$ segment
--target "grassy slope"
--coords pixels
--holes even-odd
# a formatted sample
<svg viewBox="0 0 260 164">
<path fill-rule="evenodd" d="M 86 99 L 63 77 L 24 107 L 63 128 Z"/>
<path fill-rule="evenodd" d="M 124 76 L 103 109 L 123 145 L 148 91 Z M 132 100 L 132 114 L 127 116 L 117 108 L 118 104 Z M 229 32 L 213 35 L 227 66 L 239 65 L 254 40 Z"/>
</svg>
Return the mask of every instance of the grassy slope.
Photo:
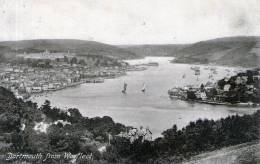
<svg viewBox="0 0 260 164">
<path fill-rule="evenodd" d="M 121 47 L 138 55 L 143 57 L 146 56 L 175 56 L 176 58 L 175 62 L 184 63 L 200 63 L 205 64 L 212 63 L 220 65 L 241 66 L 249 67 L 253 66 L 254 67 L 259 65 L 260 61 L 260 37 L 224 37 L 226 38 L 221 38 L 210 40 L 198 42 L 193 44 L 179 45 L 170 44 L 168 45 L 137 45 L 121 46 Z"/>
<path fill-rule="evenodd" d="M 235 164 L 250 163 L 254 164 L 255 163 L 259 163 L 260 161 L 260 156 L 259 158 L 260 152 L 260 145 L 259 141 L 257 142 L 252 142 L 229 147 L 218 150 L 211 152 L 204 153 L 194 157 L 190 160 L 186 162 L 183 163 L 186 164 L 224 164 L 222 163 L 229 164 Z"/>
<path fill-rule="evenodd" d="M 69 39 L 43 39 L 39 40 L 30 40 L 14 41 L 0 42 L 0 47 L 3 46 L 9 48 L 13 51 L 17 50 L 17 51 L 21 53 L 26 52 L 28 53 L 33 52 L 41 52 L 47 49 L 50 51 L 65 52 L 69 50 L 72 52 L 75 52 L 82 55 L 101 55 L 115 58 L 120 59 L 136 58 L 136 55 L 123 49 L 110 45 L 92 41 L 75 40 Z M 0 52 L 1 54 L 1 50 L 0 48 Z"/>
<path fill-rule="evenodd" d="M 41 52 L 47 49 L 51 51 L 58 51 L 67 52 L 67 50 L 82 55 L 101 55 L 111 57 L 118 59 L 128 59 L 139 58 L 147 56 L 175 56 L 176 58 L 175 62 L 184 63 L 201 63 L 205 64 L 212 63 L 222 65 L 253 67 L 258 66 L 260 62 L 260 37 L 227 37 L 225 38 L 221 38 L 184 45 L 168 44 L 170 45 L 127 45 L 115 46 L 91 41 L 75 40 L 68 39 L 36 40 L 13 41 L 5 42 L 0 42 L 0 54 L 6 53 L 9 49 L 14 52 L 17 48 L 19 52 Z"/>
<path fill-rule="evenodd" d="M 259 57 L 260 53 L 259 48 L 260 50 L 260 37 L 228 37 L 226 38 L 222 38 L 211 40 L 196 43 L 182 49 L 176 54 L 177 58 L 176 57 L 176 62 L 189 63 L 211 63 L 223 65 L 232 65 L 249 67 L 253 66 L 254 67 L 259 65 L 260 61 Z"/>
</svg>

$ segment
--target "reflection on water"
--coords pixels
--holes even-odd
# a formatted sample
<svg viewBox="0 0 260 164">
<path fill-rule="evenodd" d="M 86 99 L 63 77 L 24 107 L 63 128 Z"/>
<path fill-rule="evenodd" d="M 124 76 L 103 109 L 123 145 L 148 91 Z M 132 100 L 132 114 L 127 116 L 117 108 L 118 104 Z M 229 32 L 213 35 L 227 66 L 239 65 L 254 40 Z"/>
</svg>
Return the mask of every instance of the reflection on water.
<svg viewBox="0 0 260 164">
<path fill-rule="evenodd" d="M 105 83 L 89 84 L 83 84 L 77 87 L 59 91 L 40 97 L 36 97 L 32 100 L 42 104 L 45 99 L 49 99 L 53 106 L 68 108 L 73 107 L 78 108 L 83 115 L 88 117 L 103 116 L 107 115 L 112 117 L 117 122 L 132 126 L 139 127 L 140 125 L 149 126 L 154 135 L 155 136 L 159 136 L 162 131 L 165 130 L 175 124 L 180 128 L 186 125 L 191 121 L 194 121 L 200 118 L 216 119 L 227 116 L 231 114 L 240 114 L 253 112 L 252 110 L 244 108 L 234 108 L 222 106 L 215 106 L 203 104 L 191 103 L 178 100 L 170 100 L 167 94 L 168 89 L 174 86 L 182 86 L 190 84 L 200 85 L 202 83 L 209 81 L 210 70 L 205 68 L 206 66 L 200 66 L 201 74 L 198 78 L 194 75 L 194 71 L 190 69 L 191 65 L 187 64 L 173 64 L 168 61 L 173 58 L 161 57 L 149 57 L 144 59 L 128 61 L 132 64 L 138 64 L 142 62 L 159 62 L 159 67 L 150 67 L 144 71 L 128 72 L 127 75 L 119 78 L 106 80 Z M 216 67 L 218 73 L 214 75 L 214 79 L 220 79 L 236 70 L 239 68 L 227 68 L 232 72 L 227 72 L 226 67 Z M 126 94 L 121 93 L 125 81 L 128 85 Z M 146 85 L 146 93 L 141 92 L 144 82 Z M 183 78 L 183 74 L 186 74 L 185 78 Z"/>
</svg>

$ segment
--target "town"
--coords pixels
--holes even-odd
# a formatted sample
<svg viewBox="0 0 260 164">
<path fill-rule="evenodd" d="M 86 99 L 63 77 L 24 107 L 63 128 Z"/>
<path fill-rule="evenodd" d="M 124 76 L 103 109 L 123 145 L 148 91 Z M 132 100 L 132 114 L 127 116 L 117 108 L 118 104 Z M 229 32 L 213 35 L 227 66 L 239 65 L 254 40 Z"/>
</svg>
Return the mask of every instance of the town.
<svg viewBox="0 0 260 164">
<path fill-rule="evenodd" d="M 84 83 L 97 83 L 104 82 L 104 79 L 109 78 L 113 78 L 124 75 L 126 74 L 126 70 L 134 70 L 134 68 L 129 66 L 128 64 L 122 61 L 109 59 L 98 59 L 98 57 L 90 57 L 93 59 L 88 58 L 78 57 L 74 54 L 69 52 L 64 53 L 60 52 L 52 53 L 47 50 L 44 51 L 46 52 L 26 54 L 28 53 L 18 54 L 16 59 L 9 62 L 4 62 L 0 63 L 0 85 L 8 89 L 14 93 L 17 98 L 28 99 L 31 95 L 36 94 L 53 91 L 60 90 L 69 87 L 75 86 Z"/>
<path fill-rule="evenodd" d="M 260 69 L 254 69 L 252 70 L 248 70 L 245 72 L 241 72 L 234 76 L 228 77 L 222 78 L 224 79 L 218 80 L 214 85 L 213 83 L 201 84 L 200 87 L 189 86 L 181 87 L 174 87 L 168 91 L 170 98 L 175 98 L 183 100 L 192 101 L 216 105 L 248 106 L 252 106 L 254 107 L 259 106 L 260 100 Z"/>
</svg>

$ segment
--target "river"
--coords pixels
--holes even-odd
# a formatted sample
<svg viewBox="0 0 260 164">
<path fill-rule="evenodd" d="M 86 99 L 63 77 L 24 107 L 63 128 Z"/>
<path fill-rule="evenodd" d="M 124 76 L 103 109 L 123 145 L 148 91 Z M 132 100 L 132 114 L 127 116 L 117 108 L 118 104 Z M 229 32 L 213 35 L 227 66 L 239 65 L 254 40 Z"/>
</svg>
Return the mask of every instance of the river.
<svg viewBox="0 0 260 164">
<path fill-rule="evenodd" d="M 200 65 L 201 74 L 198 78 L 190 68 L 193 65 L 187 64 L 177 64 L 168 62 L 173 58 L 163 57 L 147 57 L 142 59 L 127 61 L 131 64 L 135 64 L 149 62 L 158 62 L 160 66 L 150 66 L 146 71 L 138 71 L 128 72 L 127 75 L 114 79 L 107 79 L 104 83 L 88 84 L 83 84 L 79 86 L 62 90 L 47 94 L 43 96 L 33 98 L 32 101 L 42 104 L 46 99 L 50 100 L 53 106 L 64 108 L 69 108 L 73 107 L 78 108 L 83 115 L 88 117 L 103 116 L 110 116 L 117 122 L 136 127 L 143 126 L 149 126 L 152 132 L 154 137 L 159 137 L 162 131 L 172 127 L 174 123 L 180 128 L 186 126 L 190 121 L 194 121 L 200 118 L 217 119 L 230 115 L 239 114 L 251 113 L 254 111 L 249 108 L 239 108 L 223 106 L 218 106 L 187 102 L 179 100 L 173 100 L 168 97 L 167 90 L 175 86 L 182 86 L 190 84 L 200 85 L 202 83 L 209 81 L 208 77 L 211 71 L 205 69 L 206 66 Z M 218 73 L 214 77 L 215 80 L 222 78 L 228 74 L 227 69 L 231 71 L 229 74 L 234 74 L 234 71 L 241 70 L 241 68 L 214 66 Z M 127 93 L 122 95 L 123 84 L 125 81 L 128 84 Z M 141 89 L 144 82 L 146 85 L 146 92 L 142 94 Z M 187 78 L 182 78 L 184 73 Z"/>
</svg>

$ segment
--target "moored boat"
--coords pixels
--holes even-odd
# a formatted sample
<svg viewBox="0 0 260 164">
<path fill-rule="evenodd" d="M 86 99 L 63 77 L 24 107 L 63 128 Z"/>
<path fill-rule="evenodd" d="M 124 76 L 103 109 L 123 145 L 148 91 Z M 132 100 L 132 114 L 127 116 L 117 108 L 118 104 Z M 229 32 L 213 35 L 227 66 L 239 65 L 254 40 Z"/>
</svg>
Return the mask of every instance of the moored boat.
<svg viewBox="0 0 260 164">
<path fill-rule="evenodd" d="M 104 81 L 104 79 L 102 78 L 89 78 L 91 79 L 86 79 L 85 82 L 88 83 L 103 83 Z"/>
<path fill-rule="evenodd" d="M 146 90 L 146 85 L 147 84 L 143 83 L 143 86 L 141 90 L 143 92 L 147 91 Z"/>
<path fill-rule="evenodd" d="M 123 93 L 125 94 L 127 89 L 127 83 L 125 81 L 124 84 L 122 92 Z"/>
<path fill-rule="evenodd" d="M 195 75 L 200 75 L 200 70 L 198 69 L 199 70 L 195 70 Z"/>
<path fill-rule="evenodd" d="M 149 63 L 145 65 L 149 66 L 159 66 L 159 63 L 155 62 L 149 62 Z"/>
</svg>

